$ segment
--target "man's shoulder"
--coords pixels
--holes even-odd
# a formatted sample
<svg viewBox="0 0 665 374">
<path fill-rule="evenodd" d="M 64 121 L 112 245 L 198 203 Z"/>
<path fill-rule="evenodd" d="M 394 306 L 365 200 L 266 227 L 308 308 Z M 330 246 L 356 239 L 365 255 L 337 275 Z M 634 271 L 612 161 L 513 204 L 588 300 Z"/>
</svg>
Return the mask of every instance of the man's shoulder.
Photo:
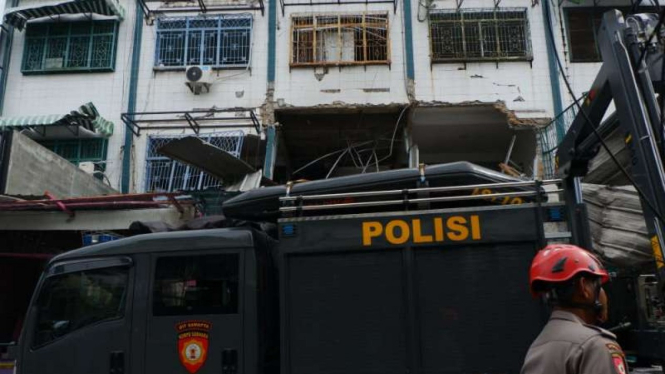
<svg viewBox="0 0 665 374">
<path fill-rule="evenodd" d="M 593 339 L 605 338 L 610 339 L 615 339 L 614 335 L 606 330 L 593 325 L 589 325 L 568 320 L 552 319 L 547 324 L 541 335 L 542 339 L 548 341 L 565 341 L 576 345 L 580 345 Z"/>
</svg>

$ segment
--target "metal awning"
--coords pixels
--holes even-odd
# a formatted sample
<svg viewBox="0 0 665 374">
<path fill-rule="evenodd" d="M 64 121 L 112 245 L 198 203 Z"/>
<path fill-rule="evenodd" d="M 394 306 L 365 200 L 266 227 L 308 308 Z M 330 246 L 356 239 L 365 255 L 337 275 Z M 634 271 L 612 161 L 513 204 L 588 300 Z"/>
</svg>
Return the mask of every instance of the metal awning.
<svg viewBox="0 0 665 374">
<path fill-rule="evenodd" d="M 91 102 L 80 106 L 77 111 L 73 111 L 67 114 L 58 114 L 30 116 L 0 117 L 0 129 L 10 128 L 19 129 L 36 129 L 41 127 L 43 131 L 45 126 L 65 126 L 77 136 L 81 128 L 88 131 L 107 137 L 112 136 L 114 123 L 101 117 L 95 107 Z"/>
<path fill-rule="evenodd" d="M 24 28 L 27 22 L 32 19 L 67 14 L 95 14 L 109 16 L 116 16 L 122 20 L 126 12 L 117 0 L 72 0 L 70 1 L 61 1 L 50 3 L 17 7 L 6 9 L 4 17 L 4 24 L 9 24 L 20 30 Z"/>
</svg>

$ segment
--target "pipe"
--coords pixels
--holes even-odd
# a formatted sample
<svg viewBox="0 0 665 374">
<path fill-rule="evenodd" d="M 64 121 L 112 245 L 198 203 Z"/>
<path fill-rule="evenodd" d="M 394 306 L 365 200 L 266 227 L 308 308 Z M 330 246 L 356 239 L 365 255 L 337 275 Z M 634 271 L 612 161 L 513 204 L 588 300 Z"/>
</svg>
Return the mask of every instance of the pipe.
<svg viewBox="0 0 665 374">
<path fill-rule="evenodd" d="M 2 71 L 0 74 L 0 116 L 2 115 L 4 108 L 4 103 L 6 88 L 7 84 L 8 72 L 10 66 L 12 45 L 13 44 L 14 28 L 12 27 L 7 29 L 7 39 L 4 44 L 0 47 L 4 52 L 2 59 Z M 20 0 L 13 0 L 11 6 L 12 7 L 17 7 Z M 5 9 L 0 9 L 3 13 Z"/>
<path fill-rule="evenodd" d="M 268 0 L 268 65 L 267 69 L 268 79 L 268 85 L 269 89 L 274 87 L 276 64 L 276 33 L 277 23 L 276 19 L 277 15 L 277 9 L 276 0 Z"/>
<path fill-rule="evenodd" d="M 405 38 L 406 68 L 406 74 L 408 79 L 412 81 L 415 79 L 414 61 L 412 27 L 411 0 L 403 0 L 403 8 L 404 14 L 403 18 L 404 26 Z"/>
<path fill-rule="evenodd" d="M 136 7 L 135 24 L 132 53 L 131 71 L 130 73 L 129 92 L 127 112 L 132 113 L 136 112 L 136 107 L 138 80 L 140 65 L 141 44 L 142 40 L 143 20 L 144 16 L 142 8 L 137 3 Z M 131 158 L 133 138 L 133 132 L 125 130 L 125 138 L 123 152 L 121 191 L 123 193 L 128 193 L 129 189 L 131 173 Z M 135 120 L 132 114 L 130 119 Z"/>
<path fill-rule="evenodd" d="M 546 41 L 548 60 L 548 67 L 551 91 L 552 95 L 554 114 L 556 116 L 563 112 L 561 90 L 556 59 L 557 49 L 556 51 L 555 38 L 552 34 L 550 39 L 546 36 Z M 550 26 L 552 21 L 549 0 L 544 0 L 541 2 L 543 17 L 543 23 L 546 35 L 553 29 Z M 558 142 L 562 141 L 565 134 L 565 130 L 562 121 L 556 121 L 556 129 Z M 562 70 L 561 75 L 566 74 Z"/>
</svg>

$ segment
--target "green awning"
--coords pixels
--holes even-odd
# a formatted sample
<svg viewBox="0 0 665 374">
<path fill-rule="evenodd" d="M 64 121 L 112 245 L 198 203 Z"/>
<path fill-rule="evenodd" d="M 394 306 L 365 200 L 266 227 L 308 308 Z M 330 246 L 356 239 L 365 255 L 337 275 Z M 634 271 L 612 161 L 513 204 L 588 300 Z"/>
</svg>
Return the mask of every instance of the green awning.
<svg viewBox="0 0 665 374">
<path fill-rule="evenodd" d="M 4 24 L 9 24 L 20 30 L 24 28 L 27 22 L 32 19 L 67 14 L 96 14 L 108 16 L 116 16 L 122 20 L 126 12 L 124 8 L 119 4 L 117 0 L 72 0 L 68 1 L 62 1 L 51 3 L 46 3 L 36 4 L 6 9 L 4 17 Z"/>
<path fill-rule="evenodd" d="M 79 127 L 106 137 L 112 136 L 114 123 L 101 117 L 95 107 L 91 102 L 80 106 L 77 111 L 73 111 L 67 114 L 38 115 L 32 116 L 0 117 L 0 129 L 9 128 L 23 129 L 41 126 L 54 126 Z"/>
</svg>

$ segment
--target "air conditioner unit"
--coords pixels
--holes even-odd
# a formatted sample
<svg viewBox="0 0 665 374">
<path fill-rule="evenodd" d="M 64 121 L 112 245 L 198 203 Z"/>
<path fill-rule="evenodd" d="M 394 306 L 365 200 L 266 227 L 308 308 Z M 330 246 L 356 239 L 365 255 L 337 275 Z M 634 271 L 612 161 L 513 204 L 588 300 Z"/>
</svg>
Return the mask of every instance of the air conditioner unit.
<svg viewBox="0 0 665 374">
<path fill-rule="evenodd" d="M 79 168 L 83 171 L 89 174 L 94 174 L 95 170 L 95 164 L 92 162 L 82 162 L 80 163 L 79 164 Z"/>
<path fill-rule="evenodd" d="M 210 66 L 188 66 L 185 73 L 186 77 L 186 84 L 194 94 L 200 94 L 204 89 L 207 93 L 214 80 L 214 72 Z"/>
</svg>

